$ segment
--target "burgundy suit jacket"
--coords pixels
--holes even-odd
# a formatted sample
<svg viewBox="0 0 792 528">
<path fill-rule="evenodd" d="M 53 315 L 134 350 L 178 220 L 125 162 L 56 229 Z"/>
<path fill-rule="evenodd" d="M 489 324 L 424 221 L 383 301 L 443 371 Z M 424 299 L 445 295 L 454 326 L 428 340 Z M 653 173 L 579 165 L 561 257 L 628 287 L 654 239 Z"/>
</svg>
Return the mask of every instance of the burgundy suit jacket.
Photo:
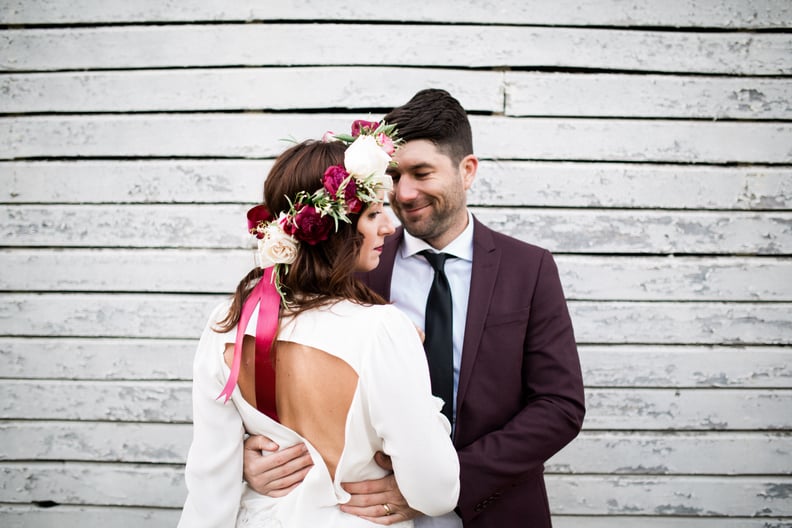
<svg viewBox="0 0 792 528">
<path fill-rule="evenodd" d="M 472 275 L 459 379 L 454 441 L 460 459 L 461 487 L 458 510 L 466 528 L 551 527 L 550 514 L 544 480 L 544 462 L 573 439 L 580 430 L 585 413 L 582 376 L 571 322 L 555 263 L 549 252 L 491 230 L 474 219 Z M 371 287 L 386 298 L 390 298 L 390 283 L 396 252 L 403 239 L 402 228 L 386 240 L 379 268 L 360 277 Z"/>
</svg>

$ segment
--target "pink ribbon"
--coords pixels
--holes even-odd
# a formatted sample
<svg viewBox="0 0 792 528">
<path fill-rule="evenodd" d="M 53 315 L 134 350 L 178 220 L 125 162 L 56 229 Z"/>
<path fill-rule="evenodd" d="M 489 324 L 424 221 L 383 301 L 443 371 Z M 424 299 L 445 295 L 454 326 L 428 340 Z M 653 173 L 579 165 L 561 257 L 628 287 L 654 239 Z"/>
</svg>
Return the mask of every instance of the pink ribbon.
<svg viewBox="0 0 792 528">
<path fill-rule="evenodd" d="M 237 329 L 231 373 L 225 386 L 218 399 L 225 396 L 225 403 L 231 397 L 238 379 L 242 356 L 242 342 L 250 319 L 257 305 L 259 305 L 259 312 L 257 321 L 255 341 L 255 371 L 256 405 L 259 411 L 278 421 L 275 403 L 275 373 L 270 355 L 273 342 L 277 333 L 280 298 L 273 280 L 274 267 L 265 268 L 264 274 L 244 303 Z"/>
</svg>

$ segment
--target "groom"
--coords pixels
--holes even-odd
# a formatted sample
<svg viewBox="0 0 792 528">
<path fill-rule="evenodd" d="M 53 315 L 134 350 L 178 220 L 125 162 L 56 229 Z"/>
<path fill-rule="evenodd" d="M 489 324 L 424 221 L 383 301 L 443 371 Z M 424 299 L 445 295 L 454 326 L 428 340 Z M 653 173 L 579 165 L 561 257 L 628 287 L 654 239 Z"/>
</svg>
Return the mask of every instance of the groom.
<svg viewBox="0 0 792 528">
<path fill-rule="evenodd" d="M 554 259 L 549 252 L 491 230 L 479 222 L 467 211 L 466 194 L 475 177 L 479 162 L 473 153 L 469 119 L 458 101 L 441 89 L 420 90 L 408 103 L 391 111 L 383 120 L 396 124 L 403 143 L 394 158 L 398 165 L 390 170 L 394 183 L 390 204 L 404 227 L 387 240 L 379 267 L 362 278 L 373 288 L 409 315 L 416 325 L 424 329 L 428 297 L 436 272 L 423 251 L 447 253 L 443 270 L 450 290 L 452 322 L 453 394 L 446 406 L 452 419 L 453 439 L 461 462 L 461 490 L 457 512 L 440 519 L 425 518 L 407 506 L 392 477 L 343 486 L 354 496 L 342 509 L 386 525 L 416 517 L 416 526 L 458 526 L 460 516 L 465 527 L 551 527 L 550 514 L 543 474 L 543 463 L 578 435 L 585 414 L 581 371 L 572 327 Z M 258 492 L 274 496 L 287 493 L 307 472 L 310 460 L 299 445 L 264 458 L 259 451 L 278 449 L 260 437 L 250 437 L 245 450 L 245 478 Z"/>
</svg>

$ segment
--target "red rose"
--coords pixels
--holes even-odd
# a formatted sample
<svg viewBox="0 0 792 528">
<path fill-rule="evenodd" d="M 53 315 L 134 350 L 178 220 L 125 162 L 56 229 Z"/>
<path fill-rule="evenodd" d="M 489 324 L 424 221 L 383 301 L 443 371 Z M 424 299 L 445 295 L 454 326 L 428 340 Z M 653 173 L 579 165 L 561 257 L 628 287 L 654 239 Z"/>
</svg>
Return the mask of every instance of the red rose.
<svg viewBox="0 0 792 528">
<path fill-rule="evenodd" d="M 263 232 L 257 229 L 273 219 L 272 215 L 266 206 L 262 204 L 252 208 L 247 212 L 248 228 L 250 233 L 255 234 L 258 239 L 263 238 Z"/>
<path fill-rule="evenodd" d="M 353 191 L 350 196 L 348 192 L 345 197 L 347 209 L 350 213 L 355 214 L 360 212 L 363 208 L 363 202 L 360 201 Z M 353 179 L 348 186 L 347 184 L 347 191 L 349 190 L 350 187 L 354 187 L 355 182 Z"/>
<path fill-rule="evenodd" d="M 348 212 L 353 214 L 358 213 L 362 210 L 363 203 L 356 197 L 357 189 L 355 178 L 349 178 L 349 174 L 344 167 L 338 165 L 329 167 L 323 177 L 323 183 L 324 187 L 330 194 L 334 200 L 338 198 L 338 193 L 339 189 L 346 179 L 348 180 L 343 190 L 343 197 Z"/>
<path fill-rule="evenodd" d="M 327 239 L 334 226 L 334 220 L 328 215 L 322 216 L 314 206 L 305 205 L 296 213 L 292 222 L 296 229 L 291 233 L 294 237 L 311 245 L 314 245 Z"/>
<path fill-rule="evenodd" d="M 323 187 L 329 192 L 333 199 L 337 198 L 338 191 L 345 179 L 349 178 L 349 174 L 342 165 L 338 165 L 327 167 L 323 177 Z"/>
<path fill-rule="evenodd" d="M 363 132 L 367 132 L 371 133 L 379 127 L 379 123 L 377 122 L 362 120 L 356 120 L 352 122 L 351 130 L 351 134 L 353 138 L 357 137 Z"/>
</svg>

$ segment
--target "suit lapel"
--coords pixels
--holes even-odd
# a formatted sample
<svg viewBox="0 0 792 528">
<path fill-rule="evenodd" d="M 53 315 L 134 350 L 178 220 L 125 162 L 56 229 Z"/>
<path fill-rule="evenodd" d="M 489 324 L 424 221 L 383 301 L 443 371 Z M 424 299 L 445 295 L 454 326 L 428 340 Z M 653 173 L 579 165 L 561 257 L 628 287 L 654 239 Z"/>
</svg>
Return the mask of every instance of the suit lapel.
<svg viewBox="0 0 792 528">
<path fill-rule="evenodd" d="M 490 230 L 474 218 L 473 249 L 473 256 L 470 289 L 463 346 L 457 395 L 457 416 L 459 417 L 477 356 L 486 318 L 489 308 L 498 272 L 501 255 L 501 251 L 496 248 Z"/>
</svg>

